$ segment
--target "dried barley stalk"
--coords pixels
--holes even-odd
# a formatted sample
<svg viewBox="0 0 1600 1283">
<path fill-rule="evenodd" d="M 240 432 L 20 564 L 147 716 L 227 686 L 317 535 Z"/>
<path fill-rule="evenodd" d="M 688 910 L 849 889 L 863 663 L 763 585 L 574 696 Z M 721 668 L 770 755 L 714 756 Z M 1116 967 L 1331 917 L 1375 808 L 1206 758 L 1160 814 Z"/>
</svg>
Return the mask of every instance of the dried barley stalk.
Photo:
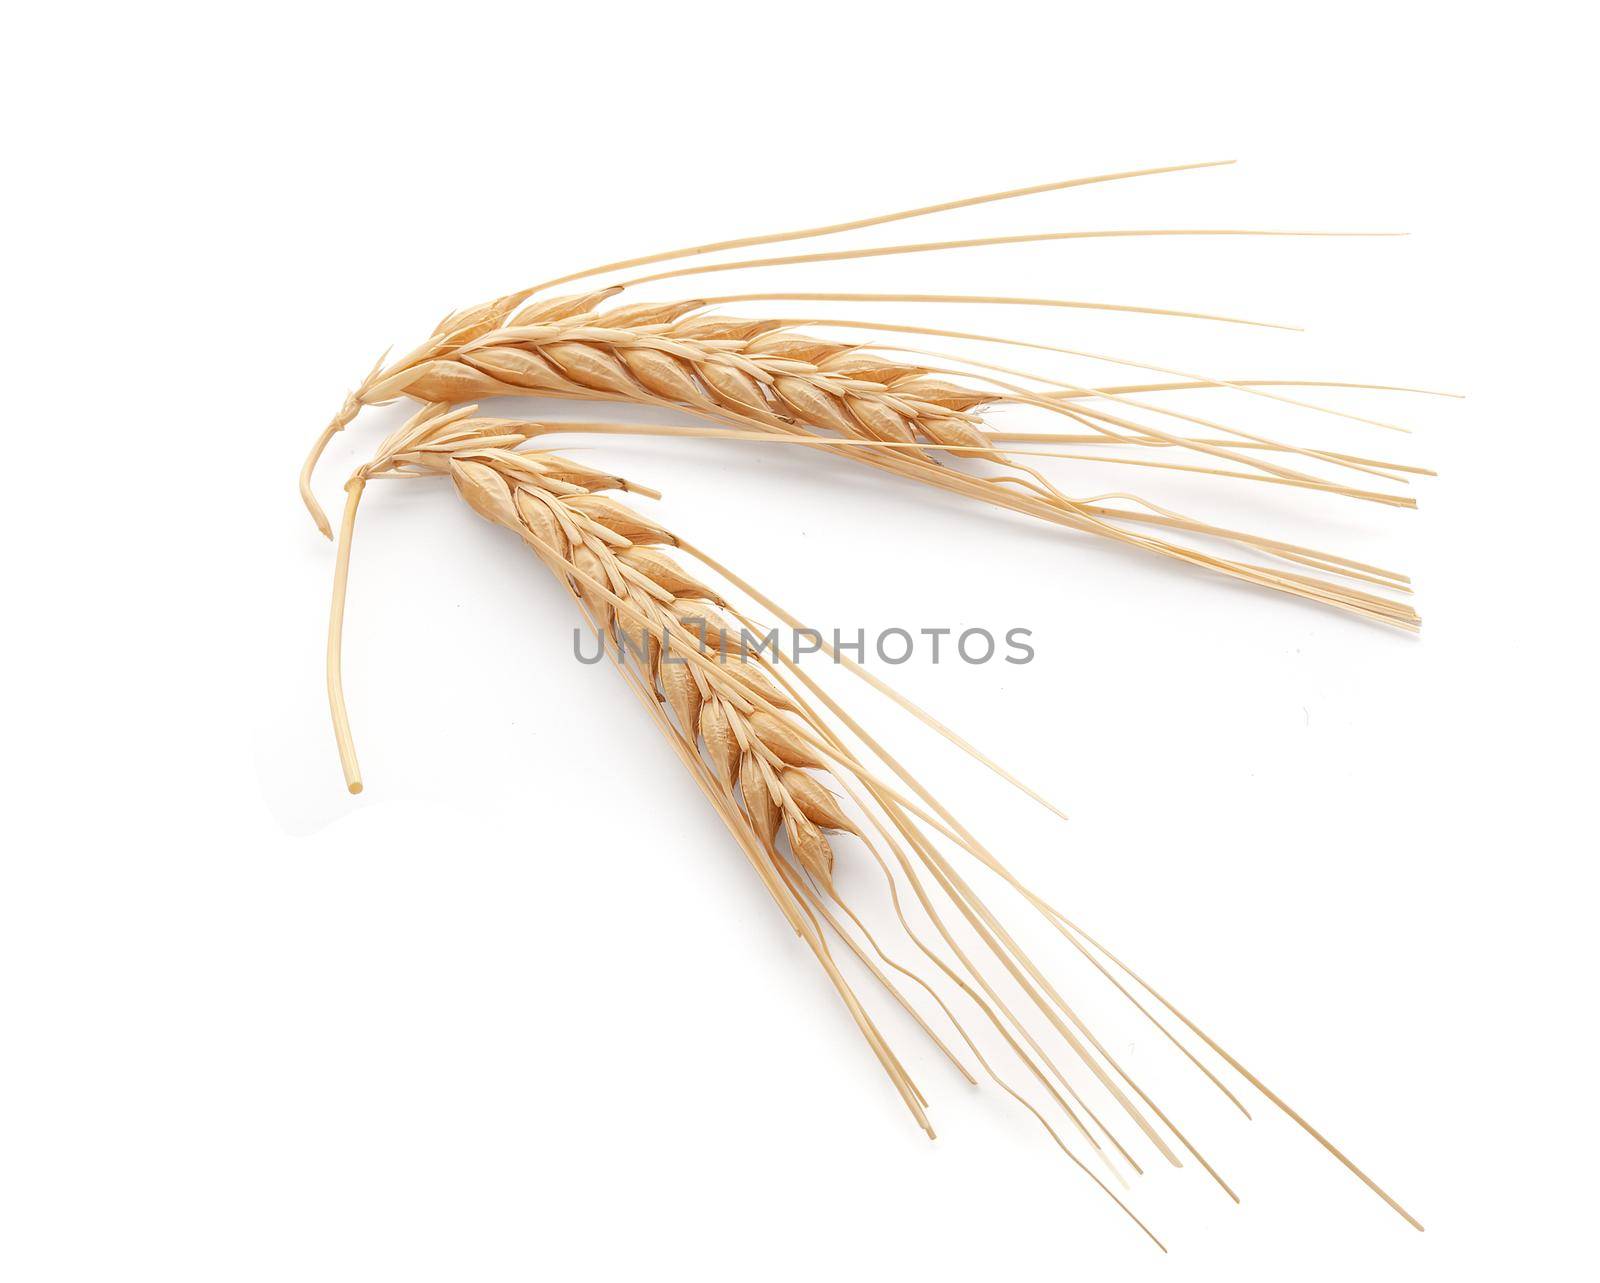
<svg viewBox="0 0 1600 1283">
<path fill-rule="evenodd" d="M 779 440 L 827 451 L 1035 518 L 1094 534 L 1410 630 L 1418 624 L 1405 575 L 1345 557 L 1191 518 L 1134 496 L 1071 497 L 1023 459 L 1049 455 L 1193 472 L 1406 508 L 1415 500 L 1373 484 L 1402 484 L 1425 468 L 1290 444 L 1148 401 L 1147 394 L 1202 387 L 1223 388 L 1383 426 L 1268 390 L 1271 381 L 1213 379 L 1122 361 L 1182 378 L 1162 383 L 1091 387 L 959 357 L 890 347 L 880 338 L 854 343 L 821 336 L 808 326 L 1008 342 L 985 335 L 865 321 L 730 317 L 705 310 L 712 305 L 758 299 L 960 301 L 955 297 L 816 294 L 729 295 L 606 308 L 626 286 L 699 273 L 1025 241 L 1113 235 L 1287 235 L 1234 229 L 1064 233 L 931 243 L 700 265 L 655 273 L 578 294 L 545 298 L 544 290 L 577 279 L 719 250 L 825 234 L 1060 187 L 1167 171 L 1102 176 L 987 196 L 830 227 L 733 241 L 625 261 L 560 279 L 446 316 L 428 341 L 402 359 L 374 369 L 320 438 L 302 476 L 302 494 L 326 534 L 330 531 L 308 485 L 320 449 L 365 406 L 404 395 L 425 402 L 457 403 L 509 396 L 609 401 L 677 408 L 722 425 L 712 436 Z M 997 434 L 986 427 L 985 412 L 1003 406 L 1025 407 L 1070 420 L 1078 432 Z M 983 297 L 973 301 L 1135 311 L 1192 318 L 1204 314 L 1060 300 Z M 588 422 L 568 427 L 591 432 L 674 433 L 684 430 Z M 1026 342 L 1017 346 L 1094 356 Z M 1077 453 L 1037 449 L 1071 444 Z"/>
<path fill-rule="evenodd" d="M 940 847 L 943 841 L 1003 878 L 1248 1118 L 1244 1105 L 1201 1056 L 1208 1050 L 1269 1097 L 1414 1226 L 1409 1214 L 1254 1076 L 1088 934 L 1024 886 L 830 697 L 798 668 L 746 650 L 737 639 L 753 620 L 679 559 L 686 554 L 795 628 L 799 623 L 708 556 L 605 492 L 655 493 L 608 473 L 529 446 L 543 426 L 430 403 L 399 428 L 351 481 L 340 542 L 329 650 L 330 694 L 342 760 L 353 791 L 361 788 L 338 666 L 344 595 L 357 504 L 369 479 L 394 476 L 448 476 L 475 512 L 520 537 L 561 582 L 609 643 L 613 661 L 735 838 L 785 918 L 810 948 L 902 1100 L 931 1137 L 926 1100 L 840 968 L 832 946 L 843 946 L 970 1082 L 978 1080 L 928 1021 L 947 1023 L 987 1077 L 1030 1112 L 1067 1156 L 1159 1247 L 1161 1242 L 1084 1159 L 1082 1147 L 1121 1185 L 1143 1169 L 1106 1116 L 1130 1122 L 1159 1156 L 1179 1167 L 1186 1153 L 1236 1202 L 1238 1196 L 1111 1052 L 975 893 Z M 899 929 L 918 965 L 895 960 L 842 895 L 835 877 L 836 842 L 883 878 Z M 958 1007 L 1003 1044 L 998 1067 L 966 1027 Z M 1005 1075 L 1006 1064 L 1024 1073 L 1048 1100 L 1038 1108 Z M 894 979 L 913 984 L 938 1010 L 924 1015 Z M 1141 987 L 1176 1028 L 1134 995 Z M 995 975 L 1024 996 L 1007 1003 Z"/>
</svg>

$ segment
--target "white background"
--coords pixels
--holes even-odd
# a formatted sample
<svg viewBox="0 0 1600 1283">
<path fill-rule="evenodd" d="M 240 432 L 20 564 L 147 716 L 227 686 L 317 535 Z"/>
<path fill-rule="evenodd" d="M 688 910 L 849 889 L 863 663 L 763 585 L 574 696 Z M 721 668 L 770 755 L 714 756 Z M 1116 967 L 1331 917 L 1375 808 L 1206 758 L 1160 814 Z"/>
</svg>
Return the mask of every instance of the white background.
<svg viewBox="0 0 1600 1283">
<path fill-rule="evenodd" d="M 1576 9 L 1535 2 L 1499 23 L 1454 4 L 1058 6 L 975 6 L 170 6 L 14 18 L 7 98 L 8 601 L 6 848 L 0 892 L 0 1275 L 13 1280 L 1062 1277 L 1186 1279 L 1576 1277 L 1592 1201 L 1593 605 L 1594 93 Z M 1247 1125 L 1119 1015 L 1114 1032 L 1244 1198 L 1236 1209 L 1196 1172 L 1151 1171 L 1134 1198 L 1173 1251 L 1162 1258 L 998 1092 L 967 1089 L 900 1020 L 884 1022 L 933 1105 L 937 1144 L 914 1128 L 813 964 L 612 673 L 571 661 L 571 609 L 532 560 L 434 484 L 372 488 L 356 545 L 345 668 L 368 792 L 344 794 L 326 721 L 320 661 L 331 558 L 293 492 L 302 451 L 380 350 L 417 341 L 445 311 L 594 261 L 1080 174 L 1227 156 L 1239 166 L 1087 189 L 880 230 L 851 244 L 1100 226 L 1398 227 L 1408 240 L 1095 241 L 789 270 L 761 287 L 1030 293 L 1198 308 L 1305 324 L 1304 335 L 1070 312 L 925 310 L 928 323 L 993 329 L 1225 374 L 1389 380 L 1466 391 L 1468 399 L 1332 398 L 1418 429 L 1413 438 L 1283 408 L 1257 421 L 1338 450 L 1394 453 L 1439 467 L 1417 514 L 1135 475 L 1140 492 L 1413 570 L 1427 627 L 1420 640 L 960 504 L 861 469 L 772 447 L 637 440 L 582 444 L 666 495 L 653 511 L 807 617 L 831 627 L 1030 626 L 1039 658 L 1028 667 L 911 664 L 880 672 L 1067 807 L 1065 827 L 867 695 L 859 707 L 1024 877 L 1104 933 L 1396 1193 L 1429 1227 L 1418 1236 L 1261 1101 Z M 325 503 L 397 414 L 371 410 L 331 453 L 320 484 Z M 1061 946 L 1007 900 L 1004 911 L 1053 967 Z M 1067 488 L 1103 489 L 1112 474 L 1056 464 Z"/>
</svg>

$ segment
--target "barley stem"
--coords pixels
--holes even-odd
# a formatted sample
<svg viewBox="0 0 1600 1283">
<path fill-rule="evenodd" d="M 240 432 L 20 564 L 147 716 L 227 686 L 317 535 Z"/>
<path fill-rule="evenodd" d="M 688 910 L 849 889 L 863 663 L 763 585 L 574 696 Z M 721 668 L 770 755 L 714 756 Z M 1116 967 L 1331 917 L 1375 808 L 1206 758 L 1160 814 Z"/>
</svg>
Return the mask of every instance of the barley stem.
<svg viewBox="0 0 1600 1283">
<path fill-rule="evenodd" d="M 357 510 L 366 480 L 358 474 L 346 486 L 347 496 L 339 537 L 329 624 L 326 663 L 327 686 L 334 731 L 341 764 L 349 793 L 359 794 L 363 787 L 342 686 L 342 635 L 351 547 Z"/>
</svg>

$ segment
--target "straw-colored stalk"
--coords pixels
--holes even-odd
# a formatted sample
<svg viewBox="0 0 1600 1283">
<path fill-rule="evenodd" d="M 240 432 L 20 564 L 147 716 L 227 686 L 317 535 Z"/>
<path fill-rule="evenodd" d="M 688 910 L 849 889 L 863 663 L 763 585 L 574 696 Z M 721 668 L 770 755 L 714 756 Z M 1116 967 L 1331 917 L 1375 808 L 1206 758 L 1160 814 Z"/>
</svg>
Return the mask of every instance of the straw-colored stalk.
<svg viewBox="0 0 1600 1283">
<path fill-rule="evenodd" d="M 758 631 L 749 613 L 728 599 L 735 592 L 795 629 L 800 623 L 725 567 L 604 492 L 655 493 L 597 469 L 527 446 L 542 425 L 428 404 L 389 438 L 375 459 L 352 478 L 340 540 L 329 650 L 329 689 L 340 752 L 352 790 L 361 787 L 338 666 L 345 586 L 358 501 L 372 478 L 447 475 L 474 511 L 521 538 L 567 589 L 607 643 L 610 657 L 731 833 L 789 925 L 810 948 L 902 1100 L 931 1137 L 926 1099 L 845 975 L 834 948 L 841 945 L 969 1080 L 977 1080 L 930 1020 L 952 1030 L 986 1076 L 1031 1112 L 1065 1153 L 1146 1232 L 1128 1205 L 1083 1160 L 1102 1162 L 1116 1184 L 1142 1169 L 1114 1123 L 1127 1120 L 1159 1156 L 1180 1167 L 1185 1153 L 1237 1202 L 1237 1195 L 1127 1071 L 970 887 L 943 848 L 952 848 L 1005 880 L 1243 1113 L 1245 1107 L 1201 1056 L 1206 1048 L 1274 1101 L 1413 1225 L 1413 1218 L 1240 1064 L 1089 936 L 1019 882 L 842 707 L 797 666 L 743 646 L 741 630 Z M 842 894 L 835 861 L 846 858 L 880 875 L 914 966 L 898 960 L 876 939 Z M 992 1062 L 962 1021 L 978 1020 L 1004 1047 L 1004 1063 Z M 1040 1109 L 1008 1080 L 1006 1066 L 1024 1073 L 1048 1100 Z M 729 586 L 718 590 L 682 564 L 687 555 Z M 894 977 L 915 987 L 934 1008 L 921 1012 Z M 1179 1026 L 1173 1028 L 1134 995 L 1139 987 Z M 1023 998 L 1008 1002 L 997 981 Z"/>
<path fill-rule="evenodd" d="M 1426 469 L 1344 452 L 1299 446 L 1164 406 L 1149 394 L 1215 387 L 1383 427 L 1394 426 L 1303 402 L 1271 388 L 1286 381 L 1215 379 L 1130 361 L 1117 363 L 1179 377 L 1156 383 L 1089 386 L 955 355 L 889 345 L 881 336 L 852 343 L 816 334 L 818 327 L 1008 343 L 989 335 L 859 320 L 731 317 L 706 310 L 716 304 L 770 299 L 1028 304 L 1236 321 L 1164 308 L 991 296 L 824 294 L 721 295 L 601 309 L 628 286 L 701 273 L 1018 242 L 1123 235 L 1326 235 L 1215 228 L 1057 233 L 928 243 L 698 265 L 644 275 L 578 294 L 547 298 L 543 291 L 571 280 L 731 248 L 826 234 L 1039 191 L 1138 175 L 1117 174 L 992 195 L 850 223 L 672 251 L 592 269 L 447 316 L 427 342 L 401 359 L 375 369 L 346 402 L 308 459 L 301 485 L 309 507 L 328 530 L 308 486 L 316 457 L 362 406 L 405 396 L 425 402 L 457 403 L 507 396 L 609 401 L 677 408 L 719 425 L 699 432 L 728 439 L 779 440 L 836 454 L 985 502 L 1409 629 L 1418 624 L 1405 575 L 1337 555 L 1191 518 L 1130 494 L 1069 497 L 1026 459 L 1056 457 L 1189 472 L 1410 508 L 1415 500 L 1391 489 Z M 1019 407 L 1071 420 L 1075 432 L 996 434 L 984 417 L 995 407 Z M 693 434 L 696 429 L 584 422 L 568 431 Z M 1020 347 L 1111 360 L 1098 354 L 1021 342 Z"/>
</svg>

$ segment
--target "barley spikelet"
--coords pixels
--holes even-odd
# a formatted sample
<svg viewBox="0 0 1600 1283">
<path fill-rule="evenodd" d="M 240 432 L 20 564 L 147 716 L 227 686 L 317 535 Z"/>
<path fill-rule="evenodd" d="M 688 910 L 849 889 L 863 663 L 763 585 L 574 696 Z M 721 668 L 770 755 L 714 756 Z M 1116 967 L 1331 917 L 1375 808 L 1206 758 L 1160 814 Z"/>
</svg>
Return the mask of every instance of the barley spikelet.
<svg viewBox="0 0 1600 1283">
<path fill-rule="evenodd" d="M 1239 1198 L 1219 1174 L 1078 1014 L 1074 1003 L 1032 960 L 965 880 L 945 847 L 1001 877 L 1242 1113 L 1246 1108 L 1202 1056 L 1208 1051 L 1277 1104 L 1409 1222 L 1409 1214 L 1237 1061 L 1083 930 L 1023 885 L 855 720 L 796 665 L 745 645 L 756 624 L 735 593 L 797 628 L 800 623 L 716 561 L 611 493 L 655 494 L 605 471 L 534 448 L 541 424 L 476 415 L 476 408 L 429 404 L 399 428 L 352 480 L 340 540 L 330 644 L 330 693 L 341 754 L 352 789 L 360 786 L 338 669 L 339 639 L 356 507 L 369 480 L 390 477 L 448 477 L 474 512 L 519 537 L 562 584 L 606 641 L 611 659 L 727 827 L 791 927 L 811 950 L 903 1102 L 931 1137 L 928 1103 L 842 970 L 834 948 L 843 948 L 967 1079 L 977 1078 L 930 1020 L 947 1027 L 987 1077 L 1032 1114 L 1058 1147 L 1153 1241 L 1160 1242 L 1089 1162 L 1099 1162 L 1116 1185 L 1143 1171 L 1134 1151 L 1141 1143 L 1175 1167 L 1190 1158 L 1232 1199 Z M 874 874 L 883 883 L 910 966 L 882 944 L 846 898 L 841 883 L 859 886 Z M 1019 1071 L 1046 1100 L 1037 1106 L 1008 1077 Z M 963 1021 L 975 1022 L 1001 1045 L 988 1053 Z M 937 1011 L 921 1012 L 900 984 L 913 985 Z M 996 977 L 1023 1000 L 1006 999 Z M 1139 1136 L 1118 1136 L 1124 1122 Z"/>
</svg>

